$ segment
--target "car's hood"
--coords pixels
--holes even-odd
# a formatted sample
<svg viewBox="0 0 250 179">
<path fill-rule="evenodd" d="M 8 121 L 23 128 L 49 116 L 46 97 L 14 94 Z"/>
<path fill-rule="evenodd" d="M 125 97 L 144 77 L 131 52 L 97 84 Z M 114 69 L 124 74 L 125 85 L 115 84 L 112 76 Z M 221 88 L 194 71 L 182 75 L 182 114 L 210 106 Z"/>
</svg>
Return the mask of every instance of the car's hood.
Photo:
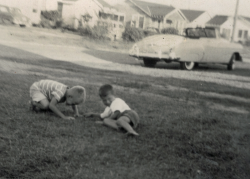
<svg viewBox="0 0 250 179">
<path fill-rule="evenodd" d="M 151 51 L 151 50 L 155 51 L 155 52 L 160 50 L 163 51 L 168 51 L 181 43 L 182 43 L 185 38 L 181 36 L 176 35 L 172 35 L 167 34 L 163 35 L 156 35 L 148 37 L 136 43 L 137 47 L 141 50 L 139 51 Z"/>
</svg>

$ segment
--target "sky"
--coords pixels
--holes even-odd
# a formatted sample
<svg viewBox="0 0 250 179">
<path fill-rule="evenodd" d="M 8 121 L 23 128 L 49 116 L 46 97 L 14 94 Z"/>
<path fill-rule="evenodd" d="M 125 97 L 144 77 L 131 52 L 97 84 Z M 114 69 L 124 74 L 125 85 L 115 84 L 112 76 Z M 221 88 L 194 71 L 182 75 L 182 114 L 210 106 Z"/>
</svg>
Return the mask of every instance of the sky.
<svg viewBox="0 0 250 179">
<path fill-rule="evenodd" d="M 146 1 L 167 5 L 171 5 L 177 8 L 204 10 L 205 10 L 209 12 L 210 16 L 213 16 L 217 14 L 224 15 L 234 15 L 235 11 L 236 1 L 238 0 L 143 0 Z M 38 0 L 0 0 L 0 4 L 3 4 L 17 6 L 17 5 L 23 9 L 27 9 L 32 4 L 29 2 L 34 2 Z M 239 7 L 238 14 L 240 15 L 249 16 L 250 18 L 250 0 L 239 0 Z M 106 1 L 112 5 L 121 2 L 125 0 L 104 0 Z M 56 0 L 46 0 L 48 8 L 53 5 Z"/>
<path fill-rule="evenodd" d="M 146 1 L 169 5 L 171 5 L 177 8 L 191 9 L 204 10 L 208 11 L 211 16 L 216 15 L 214 14 L 234 15 L 235 11 L 236 3 L 237 0 L 143 0 Z M 239 0 L 239 5 L 238 14 L 250 17 L 250 0 Z M 124 0 L 105 0 L 111 4 L 114 4 Z"/>
</svg>

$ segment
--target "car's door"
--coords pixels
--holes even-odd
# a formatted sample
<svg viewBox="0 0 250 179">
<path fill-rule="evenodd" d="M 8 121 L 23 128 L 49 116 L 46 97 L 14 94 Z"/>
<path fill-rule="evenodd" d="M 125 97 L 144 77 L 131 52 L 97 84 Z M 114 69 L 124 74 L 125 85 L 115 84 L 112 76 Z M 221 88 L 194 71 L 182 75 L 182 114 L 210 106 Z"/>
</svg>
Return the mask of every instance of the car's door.
<svg viewBox="0 0 250 179">
<path fill-rule="evenodd" d="M 205 44 L 204 42 L 204 51 L 205 49 L 204 60 L 205 62 L 220 63 L 229 63 L 227 62 L 231 59 L 228 58 L 229 49 L 228 51 L 228 44 L 225 40 L 220 38 L 219 34 L 216 34 L 216 31 L 212 30 L 214 29 L 209 30 L 206 29 L 207 36 L 207 40 Z"/>
</svg>

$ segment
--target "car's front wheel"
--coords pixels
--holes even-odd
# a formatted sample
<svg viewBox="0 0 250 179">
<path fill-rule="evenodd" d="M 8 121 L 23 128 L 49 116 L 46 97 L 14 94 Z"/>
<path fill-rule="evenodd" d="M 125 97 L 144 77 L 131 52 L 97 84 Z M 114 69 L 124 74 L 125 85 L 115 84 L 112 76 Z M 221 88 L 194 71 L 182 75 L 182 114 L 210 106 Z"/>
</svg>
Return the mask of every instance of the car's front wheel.
<svg viewBox="0 0 250 179">
<path fill-rule="evenodd" d="M 191 70 L 195 67 L 195 63 L 193 62 L 180 62 L 180 65 L 181 69 L 186 70 Z"/>
<path fill-rule="evenodd" d="M 143 60 L 145 67 L 154 67 L 156 65 L 157 61 L 155 60 L 144 58 Z"/>
<path fill-rule="evenodd" d="M 234 70 L 235 68 L 235 57 L 236 59 L 235 53 L 231 58 L 231 59 L 228 65 L 227 64 L 227 69 L 230 70 Z"/>
</svg>

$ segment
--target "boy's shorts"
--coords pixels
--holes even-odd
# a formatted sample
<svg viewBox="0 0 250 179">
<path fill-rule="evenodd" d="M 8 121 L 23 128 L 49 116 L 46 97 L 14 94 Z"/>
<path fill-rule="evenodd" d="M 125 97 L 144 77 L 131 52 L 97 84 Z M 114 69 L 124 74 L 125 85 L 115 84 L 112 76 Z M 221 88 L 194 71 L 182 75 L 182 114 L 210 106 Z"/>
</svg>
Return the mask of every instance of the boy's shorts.
<svg viewBox="0 0 250 179">
<path fill-rule="evenodd" d="M 36 82 L 32 84 L 30 88 L 30 96 L 32 99 L 32 101 L 38 102 L 44 99 L 46 99 L 46 96 L 42 93 L 41 93 L 39 88 L 37 86 Z"/>
<path fill-rule="evenodd" d="M 140 119 L 137 113 L 133 110 L 127 110 L 122 113 L 121 114 L 119 117 L 125 116 L 129 118 L 131 121 L 131 125 L 134 129 L 138 127 L 139 121 Z"/>
</svg>

